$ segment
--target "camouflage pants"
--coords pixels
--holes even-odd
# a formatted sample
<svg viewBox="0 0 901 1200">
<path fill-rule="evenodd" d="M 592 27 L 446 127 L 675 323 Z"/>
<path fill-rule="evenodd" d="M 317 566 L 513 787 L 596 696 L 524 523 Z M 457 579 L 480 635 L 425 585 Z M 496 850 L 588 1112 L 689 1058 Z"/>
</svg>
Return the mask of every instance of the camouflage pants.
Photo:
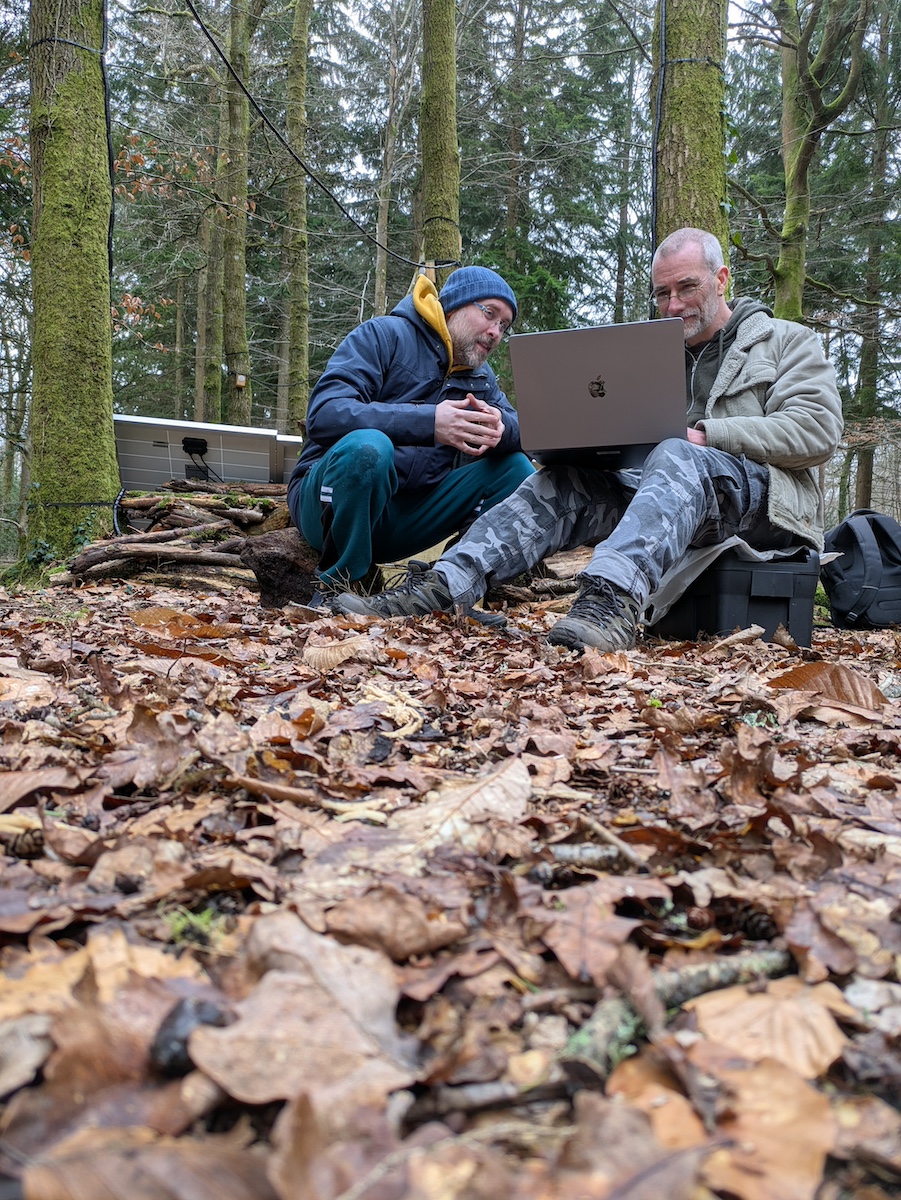
<svg viewBox="0 0 901 1200">
<path fill-rule="evenodd" d="M 772 525 L 767 518 L 768 470 L 758 463 L 680 439 L 670 439 L 655 447 L 641 470 L 616 472 L 569 467 L 544 468 L 528 478 L 508 498 L 475 521 L 464 538 L 444 554 L 436 565 L 457 602 L 470 605 L 481 598 L 491 583 L 508 581 L 551 554 L 588 544 L 596 547 L 585 575 L 605 579 L 632 595 L 643 608 L 664 574 L 689 548 L 714 544 L 736 534 L 758 549 L 787 547 L 797 541 L 796 535 Z"/>
</svg>

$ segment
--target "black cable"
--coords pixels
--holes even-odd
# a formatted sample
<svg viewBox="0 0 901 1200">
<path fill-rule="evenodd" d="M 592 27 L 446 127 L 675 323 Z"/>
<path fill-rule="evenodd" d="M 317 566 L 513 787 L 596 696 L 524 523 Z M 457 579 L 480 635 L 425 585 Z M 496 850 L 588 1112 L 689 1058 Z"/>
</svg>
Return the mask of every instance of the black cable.
<svg viewBox="0 0 901 1200">
<path fill-rule="evenodd" d="M 121 536 L 121 529 L 119 523 L 119 506 L 127 488 L 123 486 L 120 490 L 113 504 L 113 521 L 114 531 L 117 536 Z"/>
<path fill-rule="evenodd" d="M 274 136 L 310 179 L 329 197 L 345 218 L 355 226 L 363 236 L 392 258 L 405 264 L 420 269 L 430 265 L 438 269 L 460 266 L 460 260 L 440 260 L 432 264 L 415 261 L 397 253 L 385 246 L 349 213 L 337 197 L 300 157 L 293 149 L 287 140 L 269 118 L 248 89 L 225 53 L 220 47 L 198 12 L 192 0 L 185 0 L 186 5 L 206 38 L 259 117 Z"/>
<path fill-rule="evenodd" d="M 196 452 L 188 452 L 193 465 L 198 469 L 206 472 L 206 478 L 212 475 L 220 482 L 226 482 L 205 460 L 204 454 L 196 454 Z M 199 465 L 197 460 L 199 457 Z"/>
</svg>

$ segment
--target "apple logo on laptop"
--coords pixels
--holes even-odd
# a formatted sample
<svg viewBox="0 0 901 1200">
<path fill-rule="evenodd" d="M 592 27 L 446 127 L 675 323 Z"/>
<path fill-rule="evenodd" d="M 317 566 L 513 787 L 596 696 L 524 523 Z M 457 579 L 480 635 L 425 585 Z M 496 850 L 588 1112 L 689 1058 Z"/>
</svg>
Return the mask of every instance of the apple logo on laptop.
<svg viewBox="0 0 901 1200">
<path fill-rule="evenodd" d="M 589 394 L 594 398 L 603 398 L 606 394 L 605 381 L 600 375 L 593 380 L 588 385 Z"/>
</svg>

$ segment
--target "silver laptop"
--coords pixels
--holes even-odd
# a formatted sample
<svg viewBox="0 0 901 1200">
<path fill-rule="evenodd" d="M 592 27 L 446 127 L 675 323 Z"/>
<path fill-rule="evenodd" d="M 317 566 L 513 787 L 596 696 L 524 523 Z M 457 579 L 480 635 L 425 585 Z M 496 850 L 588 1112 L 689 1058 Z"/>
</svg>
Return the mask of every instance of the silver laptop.
<svg viewBox="0 0 901 1200">
<path fill-rule="evenodd" d="M 564 464 L 614 469 L 640 466 L 653 447 L 668 437 L 686 437 L 686 394 L 683 322 L 676 318 L 511 336 L 510 354 L 523 450 L 543 465 Z"/>
</svg>

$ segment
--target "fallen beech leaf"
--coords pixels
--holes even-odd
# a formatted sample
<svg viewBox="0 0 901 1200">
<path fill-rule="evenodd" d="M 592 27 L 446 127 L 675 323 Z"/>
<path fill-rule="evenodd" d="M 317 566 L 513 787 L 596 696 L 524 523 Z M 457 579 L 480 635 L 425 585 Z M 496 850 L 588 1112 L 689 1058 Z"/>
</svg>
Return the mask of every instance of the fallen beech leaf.
<svg viewBox="0 0 901 1200">
<path fill-rule="evenodd" d="M 392 965 L 385 955 L 360 947 L 339 945 L 332 939 L 312 932 L 295 915 L 282 913 L 258 919 L 251 933 L 249 950 L 256 967 L 266 972 L 248 998 L 234 1007 L 239 1019 L 226 1028 L 198 1027 L 190 1037 L 189 1048 L 193 1062 L 232 1095 L 246 1103 L 264 1103 L 308 1093 L 318 1112 L 327 1114 L 332 1131 L 348 1124 L 357 1105 L 382 1102 L 391 1091 L 409 1084 L 414 1078 L 414 1043 L 401 1035 L 394 1021 L 399 992 Z"/>
<path fill-rule="evenodd" d="M 130 614 L 133 622 L 140 627 L 156 629 L 176 638 L 183 638 L 187 636 L 194 638 L 225 638 L 239 636 L 242 631 L 241 625 L 234 623 L 212 625 L 190 614 L 181 611 L 163 607 L 157 607 L 136 611 Z"/>
<path fill-rule="evenodd" d="M 657 1048 L 651 1046 L 643 1049 L 637 1056 L 626 1059 L 615 1067 L 608 1078 L 605 1089 L 607 1096 L 621 1097 L 645 1113 L 649 1119 L 657 1140 L 668 1150 L 703 1145 L 708 1139 L 702 1120 L 694 1110 L 688 1097 L 681 1092 L 664 1056 Z"/>
<path fill-rule="evenodd" d="M 20 801 L 38 791 L 74 791 L 81 787 L 88 772 L 62 767 L 16 771 L 4 771 L 3 776 L 3 792 L 0 798 L 0 813 L 6 812 L 15 807 Z"/>
<path fill-rule="evenodd" d="M 341 640 L 333 640 L 318 644 L 306 644 L 302 656 L 305 664 L 324 674 L 336 668 L 349 659 L 355 659 L 362 662 L 380 662 L 384 654 L 383 647 L 367 635 L 359 635 Z"/>
<path fill-rule="evenodd" d="M 59 1156 L 25 1168 L 22 1179 L 24 1200 L 145 1200 L 279 1200 L 266 1177 L 265 1158 L 249 1150 L 239 1149 L 223 1138 L 208 1138 L 201 1142 L 190 1139 L 156 1138 L 149 1129 L 86 1130 L 83 1136 L 68 1143 Z"/>
<path fill-rule="evenodd" d="M 832 1102 L 838 1128 L 837 1146 L 833 1152 L 836 1157 L 853 1158 L 876 1167 L 880 1174 L 886 1170 L 896 1177 L 901 1176 L 901 1112 L 875 1096 L 838 1096 Z"/>
<path fill-rule="evenodd" d="M 590 980 L 599 986 L 603 986 L 623 944 L 641 921 L 615 915 L 609 896 L 609 888 L 605 880 L 592 884 L 569 888 L 553 894 L 547 908 L 530 910 L 533 915 L 541 914 L 548 926 L 541 932 L 541 939 L 556 955 L 563 967 L 574 980 L 586 982 Z"/>
<path fill-rule="evenodd" d="M 813 1200 L 821 1184 L 826 1155 L 832 1150 L 837 1134 L 828 1098 L 801 1079 L 791 1068 L 770 1058 L 754 1064 L 742 1060 L 730 1049 L 702 1040 L 691 1047 L 686 1056 L 695 1068 L 718 1082 L 728 1097 L 724 1114 L 717 1122 L 718 1131 L 734 1143 L 730 1148 L 719 1150 L 706 1161 L 702 1174 L 712 1189 L 750 1200 Z"/>
<path fill-rule="evenodd" d="M 832 1013 L 837 1011 L 847 1018 L 857 1019 L 857 1012 L 844 1003 L 841 993 L 834 985 L 825 983 L 810 987 L 795 976 L 769 981 L 765 991 L 751 991 L 745 986 L 731 987 L 711 992 L 686 1002 L 683 1007 L 694 1012 L 700 1032 L 754 1063 L 770 1056 L 795 1070 L 802 1078 L 813 1079 L 822 1075 L 841 1054 L 847 1039 L 837 1025 Z"/>
<path fill-rule="evenodd" d="M 427 794 L 422 803 L 394 814 L 390 822 L 391 828 L 415 840 L 420 852 L 448 842 L 486 854 L 493 842 L 504 835 L 500 823 L 512 825 L 525 819 L 532 786 L 528 770 L 520 760 L 514 758 L 494 772 L 472 782 L 451 785 Z"/>
<path fill-rule="evenodd" d="M 794 689 L 812 692 L 822 699 L 869 710 L 881 708 L 888 702 L 882 691 L 864 675 L 842 664 L 823 662 L 801 663 L 784 674 L 767 681 L 770 687 Z"/>
<path fill-rule="evenodd" d="M 465 936 L 468 930 L 466 922 L 459 917 L 436 906 L 429 906 L 417 897 L 390 886 L 374 887 L 359 897 L 340 902 L 329 910 L 326 917 L 327 930 L 340 941 L 381 950 L 396 962 L 404 962 L 415 956 L 433 953 Z"/>
<path fill-rule="evenodd" d="M 47 1014 L 28 1014 L 11 1021 L 0 1021 L 0 1098 L 30 1082 L 51 1051 L 53 1044 L 49 1034 L 51 1019 Z"/>
</svg>

